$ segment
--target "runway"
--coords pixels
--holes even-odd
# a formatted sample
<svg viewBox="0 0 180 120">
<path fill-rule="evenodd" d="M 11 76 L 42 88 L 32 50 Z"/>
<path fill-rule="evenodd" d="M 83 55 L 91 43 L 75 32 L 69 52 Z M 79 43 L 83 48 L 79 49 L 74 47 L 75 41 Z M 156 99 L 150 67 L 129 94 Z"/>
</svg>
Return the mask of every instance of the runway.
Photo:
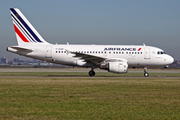
<svg viewBox="0 0 180 120">
<path fill-rule="evenodd" d="M 148 77 L 144 77 L 143 74 L 144 73 L 143 69 L 129 69 L 128 72 L 129 75 L 125 74 L 122 75 L 114 74 L 115 73 L 109 74 L 107 71 L 99 69 L 95 69 L 96 75 L 95 77 L 90 77 L 88 76 L 89 68 L 0 68 L 0 78 L 89 78 L 93 79 L 100 78 L 117 78 L 121 79 L 122 78 L 147 79 L 180 79 L 180 74 L 179 76 L 180 70 L 172 69 L 171 70 L 167 69 L 148 69 L 148 71 L 150 74 L 150 76 Z M 169 74 L 176 74 L 176 76 L 168 77 Z M 32 75 L 28 74 L 28 73 L 34 73 Z M 62 74 L 58 74 L 58 73 L 62 73 Z M 67 73 L 68 74 L 63 74 L 65 73 Z M 24 73 L 26 73 L 27 74 L 23 74 Z M 37 73 L 38 74 L 34 74 L 35 73 Z M 43 75 L 40 74 L 42 73 Z M 152 75 L 155 74 L 157 75 Z M 21 76 L 21 72 L 22 74 Z M 53 74 L 54 73 L 56 74 Z M 77 73 L 79 74 L 76 74 Z M 136 75 L 137 74 L 139 75 Z"/>
<path fill-rule="evenodd" d="M 76 68 L 0 68 L 0 73 L 5 72 L 87 72 L 87 74 L 90 70 L 90 68 L 78 68 L 74 67 Z M 156 72 L 161 73 L 180 73 L 180 69 L 148 69 L 148 72 L 153 73 L 158 73 Z M 129 72 L 133 73 L 134 72 L 139 73 L 143 73 L 144 71 L 143 67 L 142 69 L 133 69 L 129 68 L 128 71 Z M 96 68 L 98 69 L 94 69 L 95 72 L 108 72 L 105 70 L 100 69 Z"/>
<path fill-rule="evenodd" d="M 100 76 L 95 77 L 83 76 L 15 76 L 11 75 L 13 76 L 0 76 L 0 78 L 58 78 L 56 79 L 60 78 L 58 79 L 65 78 L 89 78 L 93 79 L 100 78 L 107 78 L 114 79 L 112 78 L 126 79 L 126 78 L 129 79 L 133 79 L 131 78 L 138 79 L 180 79 L 180 77 L 168 77 L 164 76 L 150 77 L 137 77 L 131 76 L 133 77 L 129 76 L 124 77 L 123 75 L 123 77 L 119 76 L 104 76 L 106 77 Z"/>
</svg>

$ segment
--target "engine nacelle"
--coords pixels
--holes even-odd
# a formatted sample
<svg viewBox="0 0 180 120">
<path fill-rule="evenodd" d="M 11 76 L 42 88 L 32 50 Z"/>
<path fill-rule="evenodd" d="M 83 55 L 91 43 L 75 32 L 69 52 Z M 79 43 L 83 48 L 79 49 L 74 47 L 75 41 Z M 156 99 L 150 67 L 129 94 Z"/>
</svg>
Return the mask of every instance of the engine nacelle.
<svg viewBox="0 0 180 120">
<path fill-rule="evenodd" d="M 127 73 L 128 69 L 128 65 L 127 62 L 107 62 L 109 63 L 100 66 L 101 69 L 105 69 L 109 71 L 109 72 L 116 73 Z"/>
</svg>

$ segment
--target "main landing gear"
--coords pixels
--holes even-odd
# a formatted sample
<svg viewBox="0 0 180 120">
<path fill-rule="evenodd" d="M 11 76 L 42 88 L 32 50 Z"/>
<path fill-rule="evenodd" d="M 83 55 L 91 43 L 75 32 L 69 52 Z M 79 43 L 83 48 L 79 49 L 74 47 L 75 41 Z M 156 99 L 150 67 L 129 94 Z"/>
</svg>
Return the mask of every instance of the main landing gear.
<svg viewBox="0 0 180 120">
<path fill-rule="evenodd" d="M 147 77 L 149 76 L 149 73 L 147 71 L 147 67 L 144 67 L 144 76 Z"/>
<path fill-rule="evenodd" d="M 94 70 L 90 70 L 92 71 L 89 71 L 89 76 L 94 77 L 95 75 L 95 74 Z"/>
</svg>

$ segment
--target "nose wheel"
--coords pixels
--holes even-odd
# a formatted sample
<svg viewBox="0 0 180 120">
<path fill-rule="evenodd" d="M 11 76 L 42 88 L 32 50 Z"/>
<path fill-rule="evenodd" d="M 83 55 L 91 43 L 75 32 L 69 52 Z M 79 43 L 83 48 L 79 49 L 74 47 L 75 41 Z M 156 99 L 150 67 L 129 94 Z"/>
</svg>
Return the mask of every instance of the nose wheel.
<svg viewBox="0 0 180 120">
<path fill-rule="evenodd" d="M 95 76 L 95 72 L 92 70 L 90 71 L 89 72 L 89 76 L 94 77 Z"/>
<path fill-rule="evenodd" d="M 144 76 L 147 77 L 149 76 L 149 73 L 147 71 L 147 67 L 144 67 Z"/>
<path fill-rule="evenodd" d="M 145 72 L 144 75 L 146 77 L 150 76 L 149 75 L 149 73 Z"/>
</svg>

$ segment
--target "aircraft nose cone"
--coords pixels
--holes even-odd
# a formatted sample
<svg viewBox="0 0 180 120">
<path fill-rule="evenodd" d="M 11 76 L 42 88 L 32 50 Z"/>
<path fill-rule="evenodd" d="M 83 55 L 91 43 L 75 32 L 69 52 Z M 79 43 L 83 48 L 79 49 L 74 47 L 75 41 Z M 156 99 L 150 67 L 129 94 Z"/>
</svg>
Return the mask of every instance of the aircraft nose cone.
<svg viewBox="0 0 180 120">
<path fill-rule="evenodd" d="M 168 58 L 168 64 L 170 64 L 174 62 L 174 58 L 170 56 Z"/>
</svg>

